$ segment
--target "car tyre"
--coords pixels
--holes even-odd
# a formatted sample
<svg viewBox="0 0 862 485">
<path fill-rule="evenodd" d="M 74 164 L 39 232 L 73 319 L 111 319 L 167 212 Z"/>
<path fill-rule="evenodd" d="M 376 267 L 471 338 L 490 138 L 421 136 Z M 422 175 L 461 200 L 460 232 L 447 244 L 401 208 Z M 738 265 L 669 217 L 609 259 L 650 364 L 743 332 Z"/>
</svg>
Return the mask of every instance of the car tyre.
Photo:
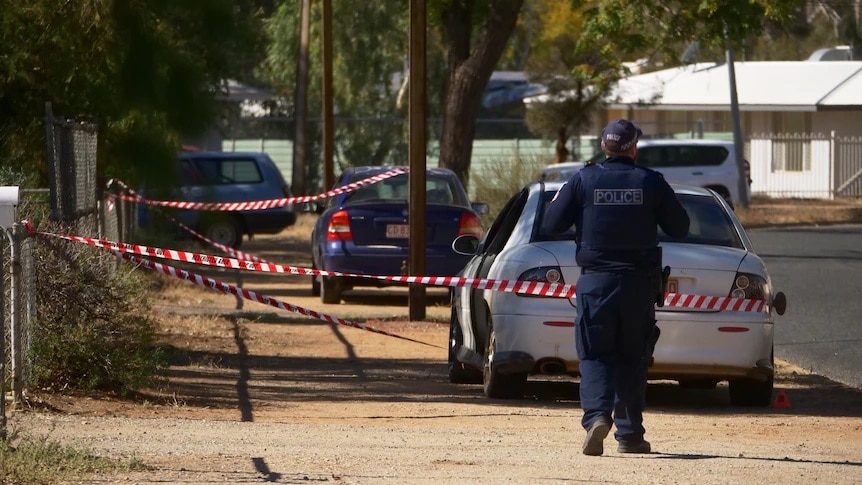
<svg viewBox="0 0 862 485">
<path fill-rule="evenodd" d="M 329 277 L 322 277 L 322 281 L 320 285 L 320 295 L 322 303 L 331 304 L 336 304 L 340 303 L 342 290 L 340 283 L 337 278 Z"/>
<path fill-rule="evenodd" d="M 311 278 L 311 292 L 312 296 L 320 296 L 321 292 L 321 285 L 318 279 L 321 276 L 313 275 Z M 313 263 L 312 264 L 312 269 L 317 269 Z"/>
<path fill-rule="evenodd" d="M 463 344 L 463 334 L 455 308 L 453 307 L 451 312 L 450 321 L 450 333 L 448 353 L 448 375 L 450 383 L 461 384 L 479 384 L 483 382 L 483 374 L 476 369 L 458 361 L 457 356 L 457 351 Z"/>
<path fill-rule="evenodd" d="M 753 379 L 735 379 L 729 381 L 729 395 L 731 404 L 738 406 L 770 406 L 774 384 L 774 379 L 771 375 L 764 383 Z"/>
<path fill-rule="evenodd" d="M 489 339 L 488 348 L 485 354 L 483 369 L 483 386 L 485 395 L 490 398 L 507 399 L 519 399 L 523 397 L 526 388 L 527 374 L 523 373 L 502 374 L 497 371 L 493 371 L 491 363 L 493 363 L 496 344 L 496 337 L 492 326 Z"/>
<path fill-rule="evenodd" d="M 241 246 L 243 239 L 243 232 L 240 223 L 235 219 L 231 217 L 218 217 L 205 221 L 201 232 L 207 238 L 225 246 L 237 249 Z"/>
<path fill-rule="evenodd" d="M 738 406 L 769 406 L 771 403 L 774 384 L 774 375 L 770 375 L 765 382 L 754 379 L 733 379 L 729 380 L 729 395 L 731 404 Z M 774 347 L 771 353 L 772 368 L 774 369 Z"/>
</svg>

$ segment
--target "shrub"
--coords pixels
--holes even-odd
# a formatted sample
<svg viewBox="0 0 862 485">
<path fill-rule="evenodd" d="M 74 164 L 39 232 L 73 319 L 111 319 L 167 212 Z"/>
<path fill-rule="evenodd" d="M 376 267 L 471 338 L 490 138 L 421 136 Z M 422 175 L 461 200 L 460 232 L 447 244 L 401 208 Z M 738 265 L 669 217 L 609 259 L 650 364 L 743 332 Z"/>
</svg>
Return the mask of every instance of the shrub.
<svg viewBox="0 0 862 485">
<path fill-rule="evenodd" d="M 163 350 L 156 345 L 156 323 L 151 319 L 144 276 L 124 264 L 118 265 L 116 258 L 102 250 L 70 242 L 42 238 L 37 241 L 35 258 L 37 317 L 30 349 L 30 360 L 32 364 L 31 383 L 39 388 L 50 390 L 106 391 L 124 395 L 130 391 L 160 383 L 168 359 Z"/>
<path fill-rule="evenodd" d="M 5 484 L 48 485 L 58 483 L 68 483 L 74 479 L 87 475 L 106 473 L 119 470 L 147 470 L 146 466 L 137 459 L 120 460 L 100 457 L 89 451 L 82 448 L 67 446 L 43 437 L 24 436 L 14 431 L 8 440 L 0 440 L 0 478 L 0 483 Z"/>
<path fill-rule="evenodd" d="M 488 228 L 508 200 L 530 182 L 538 180 L 542 168 L 553 160 L 540 157 L 521 157 L 516 155 L 509 159 L 489 160 L 482 164 L 482 170 L 478 173 L 471 174 L 470 182 L 475 188 L 474 200 L 484 202 L 489 205 L 490 212 L 483 217 L 483 225 Z"/>
</svg>

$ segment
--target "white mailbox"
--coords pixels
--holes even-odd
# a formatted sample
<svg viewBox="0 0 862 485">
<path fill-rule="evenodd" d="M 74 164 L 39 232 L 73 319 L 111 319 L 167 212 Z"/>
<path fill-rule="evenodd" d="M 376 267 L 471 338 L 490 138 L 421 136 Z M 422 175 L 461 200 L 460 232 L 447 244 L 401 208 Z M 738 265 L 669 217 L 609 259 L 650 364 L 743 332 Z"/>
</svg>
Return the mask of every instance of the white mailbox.
<svg viewBox="0 0 862 485">
<path fill-rule="evenodd" d="M 2 186 L 0 189 L 0 228 L 11 229 L 13 224 L 16 222 L 16 208 L 19 202 L 19 186 Z"/>
</svg>

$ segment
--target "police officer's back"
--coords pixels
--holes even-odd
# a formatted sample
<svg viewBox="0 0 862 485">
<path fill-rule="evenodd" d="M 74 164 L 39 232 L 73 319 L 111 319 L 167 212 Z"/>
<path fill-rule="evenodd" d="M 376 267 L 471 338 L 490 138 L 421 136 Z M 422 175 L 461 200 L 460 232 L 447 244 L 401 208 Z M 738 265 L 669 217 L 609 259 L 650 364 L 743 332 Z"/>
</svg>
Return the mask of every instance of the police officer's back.
<svg viewBox="0 0 862 485">
<path fill-rule="evenodd" d="M 625 156 L 609 156 L 604 162 L 585 166 L 562 187 L 549 207 L 544 220 L 544 226 L 552 232 L 561 232 L 576 224 L 577 260 L 579 266 L 587 270 L 618 272 L 651 272 L 660 264 L 657 246 L 658 240 L 657 225 L 672 237 L 683 238 L 688 232 L 689 218 L 677 199 L 672 189 L 658 172 L 637 165 L 633 159 Z M 635 144 L 642 131 L 627 122 L 619 129 L 636 131 Z M 616 145 L 610 154 L 629 147 Z"/>
<path fill-rule="evenodd" d="M 602 149 L 608 157 L 602 163 L 585 166 L 560 189 L 548 207 L 543 224 L 547 231 L 558 233 L 576 225 L 576 259 L 583 272 L 576 285 L 578 315 L 574 332 L 579 360 L 581 406 L 584 411 L 582 425 L 587 432 L 582 451 L 587 455 L 602 455 L 603 441 L 614 422 L 619 453 L 651 453 L 651 444 L 644 439 L 643 416 L 648 363 L 659 335 L 655 319 L 656 290 L 660 281 L 661 254 L 658 244 L 658 226 L 672 237 L 681 238 L 688 233 L 689 217 L 671 188 L 659 173 L 636 165 L 637 143 L 642 131 L 628 120 L 614 120 L 602 131 Z"/>
</svg>

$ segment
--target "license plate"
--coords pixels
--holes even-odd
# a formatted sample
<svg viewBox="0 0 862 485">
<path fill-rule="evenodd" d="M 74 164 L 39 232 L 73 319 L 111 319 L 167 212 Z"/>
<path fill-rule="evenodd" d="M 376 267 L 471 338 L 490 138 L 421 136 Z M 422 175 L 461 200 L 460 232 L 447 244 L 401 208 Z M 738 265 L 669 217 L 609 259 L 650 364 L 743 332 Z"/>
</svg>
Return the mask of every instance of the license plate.
<svg viewBox="0 0 862 485">
<path fill-rule="evenodd" d="M 667 292 L 670 293 L 678 293 L 679 291 L 679 285 L 678 280 L 672 278 L 668 280 L 667 288 Z"/>
<path fill-rule="evenodd" d="M 409 238 L 409 225 L 403 224 L 386 224 L 386 238 Z"/>
</svg>

